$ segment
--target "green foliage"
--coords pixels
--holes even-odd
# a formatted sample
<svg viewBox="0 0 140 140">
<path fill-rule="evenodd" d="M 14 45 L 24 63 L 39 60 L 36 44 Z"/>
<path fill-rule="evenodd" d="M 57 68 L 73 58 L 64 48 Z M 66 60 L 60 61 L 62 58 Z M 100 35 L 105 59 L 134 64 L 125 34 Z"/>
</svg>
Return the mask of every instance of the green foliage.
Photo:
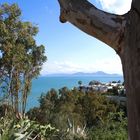
<svg viewBox="0 0 140 140">
<path fill-rule="evenodd" d="M 78 81 L 79 86 L 83 85 L 82 84 L 82 81 L 80 81 L 82 80 Z"/>
<path fill-rule="evenodd" d="M 98 139 L 94 136 L 104 137 L 105 134 L 108 133 L 114 137 L 120 138 L 127 137 L 126 124 L 122 126 L 123 122 L 123 118 L 121 118 L 121 115 L 116 114 L 117 110 L 119 110 L 117 105 L 113 102 L 109 101 L 106 97 L 99 93 L 91 92 L 85 92 L 87 93 L 82 92 L 75 88 L 73 90 L 69 90 L 67 87 L 63 87 L 57 91 L 55 89 L 51 89 L 47 94 L 42 94 L 39 101 L 40 103 L 40 107 L 31 109 L 27 114 L 29 118 L 38 122 L 41 124 L 48 123 L 52 124 L 52 126 L 54 126 L 60 130 L 58 135 L 60 139 L 79 140 L 93 138 Z M 115 116 L 119 116 L 115 119 L 114 118 Z M 114 130 L 110 131 L 112 127 L 113 129 Z M 99 135 L 100 132 L 103 133 Z M 105 132 L 106 129 L 106 133 Z"/>
<path fill-rule="evenodd" d="M 9 135 L 10 131 L 11 126 L 12 128 L 13 123 L 12 119 L 11 119 L 8 117 L 1 117 L 0 120 L 0 140 L 9 140 L 10 139 Z"/>
<path fill-rule="evenodd" d="M 1 55 L 0 60 L 0 79 L 1 93 L 3 93 L 6 100 L 8 99 L 10 103 L 13 107 L 16 113 L 20 110 L 22 110 L 23 115 L 25 112 L 27 98 L 31 88 L 32 79 L 38 76 L 41 69 L 42 63 L 46 61 L 46 56 L 44 56 L 44 48 L 46 48 L 42 45 L 38 46 L 34 38 L 38 32 L 38 28 L 31 23 L 29 22 L 24 22 L 20 19 L 21 15 L 21 11 L 17 4 L 13 4 L 11 5 L 7 4 L 4 4 L 0 5 L 0 51 Z"/>
<path fill-rule="evenodd" d="M 119 113 L 110 113 L 109 112 L 108 117 L 105 122 L 101 123 L 97 126 L 92 128 L 89 132 L 89 139 L 92 140 L 126 140 L 128 139 L 127 128 L 127 119 L 125 118 L 124 117 L 122 112 L 117 112 Z"/>
<path fill-rule="evenodd" d="M 59 131 L 50 125 L 51 124 L 45 125 L 41 125 L 35 122 L 36 121 L 31 121 L 28 119 L 27 118 L 19 120 L 20 121 L 14 121 L 8 118 L 1 118 L 0 121 L 0 129 L 1 133 L 0 138 L 3 140 L 28 140 L 33 139 L 31 140 L 36 139 L 45 140 L 51 138 L 53 138 L 58 132 Z"/>
<path fill-rule="evenodd" d="M 113 89 L 109 89 L 108 92 L 112 93 L 113 95 L 118 96 L 119 95 L 118 91 L 118 87 L 113 87 Z"/>
<path fill-rule="evenodd" d="M 93 80 L 94 81 L 90 81 L 89 84 L 90 85 L 97 85 L 101 84 L 99 81 Z"/>
</svg>

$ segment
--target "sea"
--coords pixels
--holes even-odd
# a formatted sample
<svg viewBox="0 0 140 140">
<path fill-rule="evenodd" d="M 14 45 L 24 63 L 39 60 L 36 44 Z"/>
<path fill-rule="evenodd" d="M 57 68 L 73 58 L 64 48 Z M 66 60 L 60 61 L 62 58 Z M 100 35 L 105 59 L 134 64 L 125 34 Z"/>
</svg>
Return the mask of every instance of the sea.
<svg viewBox="0 0 140 140">
<path fill-rule="evenodd" d="M 70 89 L 72 89 L 74 87 L 78 87 L 78 81 L 82 81 L 83 86 L 84 85 L 88 85 L 90 81 L 95 80 L 99 81 L 100 82 L 105 83 L 113 81 L 119 81 L 123 82 L 123 77 L 121 76 L 113 76 L 115 77 L 107 76 L 43 76 L 45 77 L 40 77 L 36 79 L 33 80 L 32 85 L 31 92 L 28 97 L 27 104 L 26 112 L 27 111 L 34 107 L 38 107 L 39 105 L 39 99 L 41 95 L 41 94 L 45 94 L 52 88 L 59 89 L 66 86 L 67 87 Z"/>
</svg>

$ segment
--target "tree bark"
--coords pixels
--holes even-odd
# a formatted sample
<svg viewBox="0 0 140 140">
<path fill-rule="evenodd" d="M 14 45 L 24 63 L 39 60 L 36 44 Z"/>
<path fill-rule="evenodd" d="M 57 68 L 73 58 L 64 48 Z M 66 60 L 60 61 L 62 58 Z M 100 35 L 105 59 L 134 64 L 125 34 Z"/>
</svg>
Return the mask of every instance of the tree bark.
<svg viewBox="0 0 140 140">
<path fill-rule="evenodd" d="M 110 14 L 97 9 L 97 8 L 90 3 L 86 0 L 57 0 L 59 1 L 61 10 L 60 19 L 61 22 L 65 22 L 68 21 L 77 27 L 81 30 L 94 37 L 95 37 L 100 40 L 107 44 L 115 50 L 121 58 L 124 76 L 126 92 L 127 97 L 128 117 L 128 122 L 129 140 L 140 140 L 140 84 L 140 1 L 138 0 L 133 0 L 132 3 L 131 9 L 128 13 L 124 15 L 119 16 L 121 15 Z"/>
<path fill-rule="evenodd" d="M 102 41 L 117 51 L 120 51 L 122 40 L 123 42 L 123 35 L 126 22 L 126 15 L 120 15 L 110 14 L 106 12 L 99 10 L 94 6 L 86 0 L 59 0 L 60 5 L 61 9 L 60 21 L 63 22 L 69 21 L 71 23 L 77 27 L 81 30 L 92 36 L 93 36 Z"/>
<path fill-rule="evenodd" d="M 137 6 L 140 6 L 140 2 L 139 0 L 139 4 L 135 5 L 133 1 L 132 5 L 131 10 L 128 17 L 127 22 L 125 36 L 125 42 L 123 51 L 121 55 L 122 64 L 123 68 L 124 77 L 127 96 L 128 117 L 128 128 L 129 132 L 130 140 L 140 140 L 140 16 L 139 11 L 140 9 L 137 9 Z"/>
</svg>

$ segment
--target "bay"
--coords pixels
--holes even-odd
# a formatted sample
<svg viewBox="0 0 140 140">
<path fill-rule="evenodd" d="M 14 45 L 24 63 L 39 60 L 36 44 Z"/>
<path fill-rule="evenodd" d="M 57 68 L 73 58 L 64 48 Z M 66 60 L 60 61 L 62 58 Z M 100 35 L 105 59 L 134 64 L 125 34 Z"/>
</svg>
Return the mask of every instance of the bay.
<svg viewBox="0 0 140 140">
<path fill-rule="evenodd" d="M 103 76 L 47 76 L 45 77 L 40 77 L 36 79 L 33 80 L 32 85 L 31 93 L 29 95 L 27 103 L 27 109 L 25 110 L 30 110 L 28 109 L 32 108 L 36 106 L 39 106 L 39 101 L 38 103 L 39 98 L 43 92 L 44 94 L 52 88 L 59 89 L 65 86 L 71 89 L 71 88 L 79 86 L 78 85 L 78 81 L 81 80 L 83 85 L 88 85 L 89 82 L 93 80 L 96 80 L 105 83 L 113 81 L 117 81 L 121 80 L 123 83 L 123 77 L 121 76 L 115 77 L 105 76 L 101 77 Z"/>
</svg>

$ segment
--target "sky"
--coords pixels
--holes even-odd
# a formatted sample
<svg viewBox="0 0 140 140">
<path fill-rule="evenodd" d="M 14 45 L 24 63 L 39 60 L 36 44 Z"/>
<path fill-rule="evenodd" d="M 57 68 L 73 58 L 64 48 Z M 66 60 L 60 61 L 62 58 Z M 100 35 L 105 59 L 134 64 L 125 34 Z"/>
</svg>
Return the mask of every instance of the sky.
<svg viewBox="0 0 140 140">
<path fill-rule="evenodd" d="M 44 44 L 45 48 L 45 55 L 47 56 L 47 60 L 44 64 L 42 68 L 41 75 L 44 75 L 56 73 L 67 73 L 84 72 L 88 72 L 90 73 L 98 71 L 103 71 L 107 73 L 115 73 L 122 74 L 121 62 L 115 51 L 108 46 L 102 42 L 86 34 L 75 27 L 69 23 L 62 24 L 59 20 L 60 8 L 57 0 L 0 0 L 0 4 L 5 3 L 5 2 L 10 4 L 17 3 L 21 9 L 22 13 L 22 18 L 21 16 L 22 21 L 30 21 L 39 28 L 39 33 L 35 38 L 38 45 Z M 131 0 L 88 0 L 98 8 L 105 11 L 117 14 L 123 14 L 130 10 Z"/>
</svg>

